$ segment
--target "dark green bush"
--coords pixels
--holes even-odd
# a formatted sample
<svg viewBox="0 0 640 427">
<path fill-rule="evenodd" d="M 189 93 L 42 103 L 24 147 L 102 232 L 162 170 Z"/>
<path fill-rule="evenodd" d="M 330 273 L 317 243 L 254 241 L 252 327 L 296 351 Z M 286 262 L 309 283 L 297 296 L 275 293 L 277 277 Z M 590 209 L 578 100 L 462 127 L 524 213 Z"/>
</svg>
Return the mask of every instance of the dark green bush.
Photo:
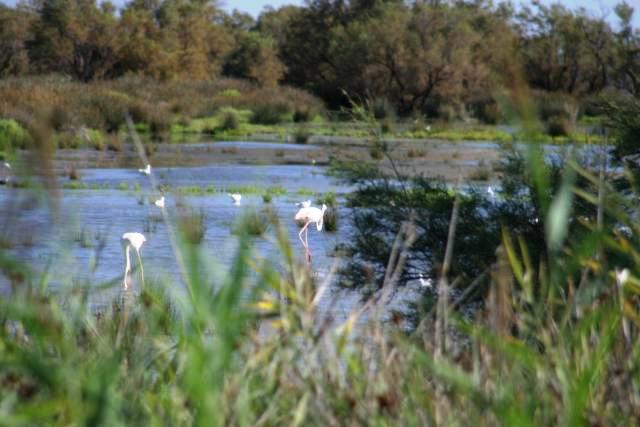
<svg viewBox="0 0 640 427">
<path fill-rule="evenodd" d="M 373 116 L 377 120 L 388 119 L 392 120 L 395 119 L 395 111 L 391 103 L 387 99 L 383 98 L 376 98 L 369 102 L 369 109 Z"/>
<path fill-rule="evenodd" d="M 568 136 L 572 130 L 572 126 L 568 118 L 560 116 L 553 116 L 548 119 L 546 123 L 546 133 L 553 137 L 564 136 Z"/>
<path fill-rule="evenodd" d="M 311 136 L 311 134 L 307 128 L 303 126 L 299 126 L 301 127 L 297 127 L 294 133 L 294 140 L 296 144 L 307 144 Z"/>
<path fill-rule="evenodd" d="M 266 104 L 255 107 L 251 118 L 251 122 L 257 124 L 272 125 L 277 124 L 282 122 L 284 117 L 289 111 L 289 109 L 287 105 L 283 103 L 277 103 L 273 104 Z"/>
<path fill-rule="evenodd" d="M 223 131 L 236 130 L 240 128 L 240 120 L 236 111 L 233 110 L 223 111 L 222 115 L 219 128 Z"/>
<path fill-rule="evenodd" d="M 310 121 L 312 118 L 312 112 L 310 108 L 306 107 L 299 107 L 295 109 L 293 116 L 293 121 L 297 123 L 301 123 Z"/>
</svg>

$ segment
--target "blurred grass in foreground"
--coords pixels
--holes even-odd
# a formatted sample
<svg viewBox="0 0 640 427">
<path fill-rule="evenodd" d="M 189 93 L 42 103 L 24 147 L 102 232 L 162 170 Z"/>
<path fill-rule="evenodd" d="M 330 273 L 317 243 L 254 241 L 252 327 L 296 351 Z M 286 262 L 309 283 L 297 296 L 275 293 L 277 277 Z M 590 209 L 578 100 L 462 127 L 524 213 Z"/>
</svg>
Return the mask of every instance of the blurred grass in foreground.
<svg viewBox="0 0 640 427">
<path fill-rule="evenodd" d="M 429 317 L 410 335 L 375 315 L 375 305 L 384 303 L 385 288 L 369 303 L 368 322 L 358 322 L 356 312 L 342 325 L 329 325 L 316 317 L 317 289 L 305 268 L 297 264 L 283 230 L 274 222 L 270 236 L 279 243 L 283 262 L 279 265 L 255 259 L 249 235 L 241 233 L 241 245 L 224 282 L 212 284 L 201 272 L 206 259 L 198 245 L 181 240 L 177 247 L 185 267 L 186 294 L 178 295 L 170 285 L 149 284 L 136 295 L 126 295 L 98 312 L 89 305 L 91 289 L 80 286 L 55 292 L 37 286 L 43 279 L 3 251 L 0 266 L 5 274 L 16 278 L 12 294 L 0 300 L 0 418 L 4 425 L 382 425 L 586 425 L 636 425 L 640 422 L 638 314 L 640 248 L 637 239 L 591 224 L 591 233 L 568 243 L 560 232 L 570 218 L 571 199 L 577 196 L 592 202 L 638 235 L 640 228 L 625 215 L 617 193 L 608 188 L 605 205 L 595 194 L 573 192 L 571 176 L 589 174 L 575 166 L 554 198 L 545 200 L 551 245 L 549 260 L 532 266 L 526 241 L 516 239 L 505 228 L 484 310 L 470 323 L 444 312 L 451 326 L 444 347 L 434 341 Z M 600 256 L 602 248 L 623 254 L 626 264 L 615 267 Z M 583 271 L 578 287 L 569 271 Z M 626 279 L 621 269 L 631 272 Z"/>
</svg>

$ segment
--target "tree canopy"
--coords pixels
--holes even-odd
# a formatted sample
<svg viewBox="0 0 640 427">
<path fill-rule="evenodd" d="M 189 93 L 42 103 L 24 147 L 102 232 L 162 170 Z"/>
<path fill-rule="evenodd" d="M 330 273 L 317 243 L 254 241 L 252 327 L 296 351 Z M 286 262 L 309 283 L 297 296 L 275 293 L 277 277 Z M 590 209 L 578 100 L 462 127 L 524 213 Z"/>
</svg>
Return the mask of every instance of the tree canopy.
<svg viewBox="0 0 640 427">
<path fill-rule="evenodd" d="M 331 108 L 346 104 L 346 95 L 385 100 L 400 114 L 444 115 L 448 110 L 460 112 L 477 110 L 478 105 L 492 104 L 504 83 L 514 77 L 506 71 L 521 70 L 524 81 L 536 90 L 566 94 L 578 99 L 609 89 L 637 95 L 640 91 L 640 32 L 631 25 L 634 9 L 629 3 L 622 2 L 614 8 L 618 26 L 584 9 L 570 10 L 558 2 L 547 6 L 537 2 L 516 11 L 511 4 L 486 0 L 469 1 L 331 0 L 308 0 L 304 5 L 265 9 L 257 19 L 239 12 L 225 13 L 214 0 L 132 0 L 119 11 L 111 3 L 92 0 L 27 0 L 14 7 L 0 6 L 0 76 L 52 73 L 60 73 L 81 81 L 115 78 L 130 74 L 166 79 L 208 80 L 223 76 L 246 78 L 267 86 L 284 83 L 305 89 L 321 97 Z"/>
</svg>

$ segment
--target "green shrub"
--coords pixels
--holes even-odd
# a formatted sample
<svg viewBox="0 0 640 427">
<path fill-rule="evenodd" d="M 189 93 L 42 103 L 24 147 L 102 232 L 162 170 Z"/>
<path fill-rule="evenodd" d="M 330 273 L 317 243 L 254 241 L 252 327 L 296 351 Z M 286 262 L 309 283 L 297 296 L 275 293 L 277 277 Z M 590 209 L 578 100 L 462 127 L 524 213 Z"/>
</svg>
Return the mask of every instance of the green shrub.
<svg viewBox="0 0 640 427">
<path fill-rule="evenodd" d="M 293 121 L 297 123 L 307 122 L 311 120 L 312 116 L 312 112 L 310 108 L 303 107 L 299 107 L 295 109 L 293 116 Z"/>
<path fill-rule="evenodd" d="M 199 245 L 203 240 L 206 233 L 206 215 L 204 210 L 195 211 L 193 210 L 186 210 L 179 213 L 177 222 L 178 224 L 178 229 L 183 240 L 192 245 Z"/>
<path fill-rule="evenodd" d="M 331 191 L 325 193 L 321 196 L 317 198 L 315 203 L 319 206 L 323 204 L 327 205 L 329 207 L 336 207 L 337 205 L 337 196 L 335 192 Z"/>
<path fill-rule="evenodd" d="M 308 129 L 304 126 L 301 126 L 297 127 L 294 133 L 294 142 L 297 144 L 307 144 L 311 136 L 311 135 Z"/>
<path fill-rule="evenodd" d="M 236 98 L 241 96 L 241 92 L 236 89 L 227 89 L 223 91 L 218 94 L 223 97 L 230 98 Z"/>
<path fill-rule="evenodd" d="M 14 148 L 25 148 L 30 139 L 29 134 L 18 122 L 12 119 L 0 119 L 0 150 L 5 152 Z"/>
<path fill-rule="evenodd" d="M 250 121 L 255 124 L 274 125 L 283 121 L 283 116 L 289 112 L 289 109 L 287 105 L 283 103 L 276 103 L 272 104 L 266 104 L 257 106 L 253 111 L 253 114 Z"/>
<path fill-rule="evenodd" d="M 234 225 L 232 230 L 234 234 L 241 235 L 247 233 L 249 236 L 258 237 L 264 236 L 269 229 L 275 217 L 275 213 L 269 207 L 264 209 L 251 209 L 245 212 Z"/>
<path fill-rule="evenodd" d="M 238 115 L 235 110 L 227 110 L 222 113 L 219 129 L 223 131 L 238 130 L 240 127 L 240 120 Z"/>
</svg>

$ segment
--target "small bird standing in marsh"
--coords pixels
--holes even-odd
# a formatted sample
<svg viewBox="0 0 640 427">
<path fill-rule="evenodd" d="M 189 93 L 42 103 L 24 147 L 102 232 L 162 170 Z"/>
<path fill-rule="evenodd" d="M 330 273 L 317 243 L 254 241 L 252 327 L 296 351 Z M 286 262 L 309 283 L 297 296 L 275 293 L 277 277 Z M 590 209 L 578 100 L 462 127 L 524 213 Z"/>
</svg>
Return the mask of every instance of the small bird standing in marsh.
<svg viewBox="0 0 640 427">
<path fill-rule="evenodd" d="M 154 201 L 154 205 L 159 208 L 163 209 L 165 206 L 165 196 L 163 196 L 158 199 Z"/>
</svg>

